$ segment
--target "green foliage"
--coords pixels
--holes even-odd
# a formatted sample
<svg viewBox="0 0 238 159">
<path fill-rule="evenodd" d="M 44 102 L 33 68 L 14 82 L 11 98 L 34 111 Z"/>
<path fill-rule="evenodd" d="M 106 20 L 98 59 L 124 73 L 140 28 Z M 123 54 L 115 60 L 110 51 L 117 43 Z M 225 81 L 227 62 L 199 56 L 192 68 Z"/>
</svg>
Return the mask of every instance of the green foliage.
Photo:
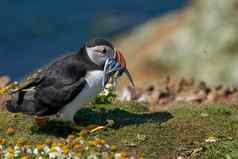
<svg viewBox="0 0 238 159">
<path fill-rule="evenodd" d="M 213 114 L 221 114 L 227 116 L 231 115 L 232 113 L 232 109 L 229 107 L 225 107 L 216 106 L 212 107 L 208 107 L 206 108 L 208 113 Z"/>
<path fill-rule="evenodd" d="M 59 121 L 51 120 L 44 128 L 36 128 L 33 117 L 21 114 L 0 113 L 0 138 L 4 138 L 8 143 L 12 143 L 19 139 L 24 139 L 30 144 L 36 144 L 43 143 L 48 139 L 61 139 L 71 134 L 76 134 L 82 129 L 84 129 L 91 125 L 107 125 L 109 121 L 113 121 L 111 125 L 103 130 L 90 135 L 92 137 L 98 137 L 105 140 L 109 145 L 117 145 L 117 148 L 122 150 L 125 149 L 129 152 L 139 154 L 144 153 L 146 158 L 150 159 L 157 158 L 174 158 L 174 156 L 182 156 L 186 155 L 187 157 L 211 159 L 220 158 L 237 158 L 238 152 L 238 119 L 237 121 L 238 111 L 237 106 L 217 104 L 205 105 L 189 105 L 185 104 L 170 108 L 165 112 L 148 113 L 144 105 L 128 102 L 129 103 L 97 104 L 80 110 L 76 115 L 79 120 L 79 124 L 76 130 L 71 124 Z M 13 135 L 7 135 L 5 130 L 10 127 L 14 128 L 15 132 Z"/>
<path fill-rule="evenodd" d="M 205 159 L 229 159 L 229 156 L 231 159 L 235 158 L 234 159 L 238 157 L 238 140 L 233 140 L 221 139 L 221 140 L 215 143 L 211 144 L 205 144 L 203 148 L 204 148 L 204 151 L 201 157 Z"/>
</svg>

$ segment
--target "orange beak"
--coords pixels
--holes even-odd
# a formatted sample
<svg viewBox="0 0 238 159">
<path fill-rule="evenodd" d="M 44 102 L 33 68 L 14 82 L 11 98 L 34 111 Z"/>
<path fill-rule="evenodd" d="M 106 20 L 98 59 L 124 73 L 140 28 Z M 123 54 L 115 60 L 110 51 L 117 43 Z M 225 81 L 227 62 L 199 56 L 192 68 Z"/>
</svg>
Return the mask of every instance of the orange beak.
<svg viewBox="0 0 238 159">
<path fill-rule="evenodd" d="M 121 64 L 122 68 L 125 68 L 126 70 L 126 61 L 121 51 L 117 50 L 116 53 L 116 59 L 119 64 Z"/>
<path fill-rule="evenodd" d="M 133 86 L 134 88 L 135 86 L 135 85 L 132 77 L 130 73 L 127 68 L 126 63 L 126 61 L 124 57 L 122 52 L 118 50 L 116 50 L 116 61 L 122 66 L 123 72 L 125 72 L 128 78 Z"/>
</svg>

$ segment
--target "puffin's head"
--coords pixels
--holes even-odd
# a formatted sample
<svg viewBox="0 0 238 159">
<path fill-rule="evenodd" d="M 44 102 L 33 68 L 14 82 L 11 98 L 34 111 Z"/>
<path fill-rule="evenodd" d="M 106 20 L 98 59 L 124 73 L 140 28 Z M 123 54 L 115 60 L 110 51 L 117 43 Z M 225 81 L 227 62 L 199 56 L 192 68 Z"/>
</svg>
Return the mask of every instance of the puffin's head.
<svg viewBox="0 0 238 159">
<path fill-rule="evenodd" d="M 102 39 L 94 39 L 92 40 L 87 42 L 86 45 L 86 51 L 89 57 L 96 65 L 100 66 L 104 66 L 105 63 L 107 59 L 115 57 L 116 51 L 114 48 L 112 43 L 106 40 Z"/>
<path fill-rule="evenodd" d="M 87 42 L 86 45 L 86 51 L 89 57 L 96 65 L 101 66 L 105 68 L 105 62 L 106 64 L 109 59 L 115 60 L 116 62 L 119 66 L 118 68 L 114 68 L 111 70 L 106 70 L 110 72 L 116 71 L 119 71 L 119 76 L 120 76 L 125 72 L 126 74 L 129 78 L 132 84 L 134 85 L 132 78 L 126 66 L 126 61 L 124 57 L 122 52 L 115 48 L 112 43 L 106 40 L 102 39 L 94 39 L 92 40 Z"/>
</svg>

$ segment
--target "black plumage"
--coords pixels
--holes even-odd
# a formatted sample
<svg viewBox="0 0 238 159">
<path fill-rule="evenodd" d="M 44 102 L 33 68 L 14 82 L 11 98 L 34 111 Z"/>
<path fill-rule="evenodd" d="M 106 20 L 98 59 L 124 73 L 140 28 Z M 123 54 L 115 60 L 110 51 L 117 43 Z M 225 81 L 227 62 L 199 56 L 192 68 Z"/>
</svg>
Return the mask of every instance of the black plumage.
<svg viewBox="0 0 238 159">
<path fill-rule="evenodd" d="M 19 90 L 19 96 L 16 100 L 12 100 L 7 103 L 7 109 L 12 112 L 22 112 L 36 115 L 40 116 L 51 115 L 56 113 L 65 105 L 76 97 L 86 85 L 86 82 L 84 78 L 87 72 L 91 70 L 103 70 L 103 67 L 97 65 L 91 61 L 87 54 L 85 47 L 82 47 L 78 52 L 63 57 L 58 59 L 54 62 L 50 64 L 43 68 L 37 75 L 32 82 L 27 85 Z M 24 90 L 31 87 L 35 87 L 35 90 L 32 96 L 27 97 Z M 91 45 L 95 44 L 95 41 L 90 43 Z M 105 43 L 102 44 L 101 41 L 97 41 L 104 46 Z"/>
<path fill-rule="evenodd" d="M 96 38 L 98 39 L 93 39 L 87 42 L 86 46 L 89 47 L 93 47 L 103 45 L 110 47 L 113 49 L 114 49 L 113 44 L 110 42 L 104 39 L 102 39 Z"/>
</svg>

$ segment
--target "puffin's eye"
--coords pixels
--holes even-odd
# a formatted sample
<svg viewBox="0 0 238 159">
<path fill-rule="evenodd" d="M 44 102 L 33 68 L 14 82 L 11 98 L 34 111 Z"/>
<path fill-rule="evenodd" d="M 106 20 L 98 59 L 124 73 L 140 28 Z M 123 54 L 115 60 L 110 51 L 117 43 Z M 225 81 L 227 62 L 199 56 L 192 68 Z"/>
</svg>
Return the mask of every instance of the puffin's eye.
<svg viewBox="0 0 238 159">
<path fill-rule="evenodd" d="M 104 54 L 107 52 L 106 48 L 103 48 L 102 51 L 103 55 Z"/>
</svg>

